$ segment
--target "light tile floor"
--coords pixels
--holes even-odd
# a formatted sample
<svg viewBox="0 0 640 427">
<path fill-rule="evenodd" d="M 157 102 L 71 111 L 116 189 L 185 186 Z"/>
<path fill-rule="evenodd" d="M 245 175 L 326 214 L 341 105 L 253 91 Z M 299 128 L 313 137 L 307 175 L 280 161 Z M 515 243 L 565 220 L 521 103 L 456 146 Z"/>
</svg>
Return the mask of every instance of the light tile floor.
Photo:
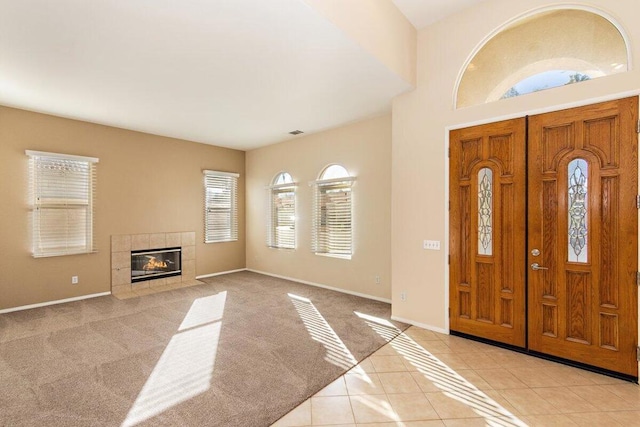
<svg viewBox="0 0 640 427">
<path fill-rule="evenodd" d="M 473 341 L 412 327 L 272 425 L 276 427 L 309 426 L 395 426 L 418 427 L 447 426 L 640 426 L 640 386 L 632 383 Z M 371 325 L 377 332 L 384 336 L 385 330 Z"/>
</svg>

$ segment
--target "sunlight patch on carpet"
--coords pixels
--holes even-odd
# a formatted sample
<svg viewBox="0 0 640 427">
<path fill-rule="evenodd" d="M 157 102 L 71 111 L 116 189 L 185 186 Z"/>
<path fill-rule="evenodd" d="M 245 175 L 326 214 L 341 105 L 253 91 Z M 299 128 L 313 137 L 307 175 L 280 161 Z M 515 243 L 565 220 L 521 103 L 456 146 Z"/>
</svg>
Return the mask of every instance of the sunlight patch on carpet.
<svg viewBox="0 0 640 427">
<path fill-rule="evenodd" d="M 326 350 L 325 360 L 341 368 L 347 370 L 358 363 L 350 351 L 310 300 L 304 297 L 289 293 L 288 295 L 312 339 L 318 342 L 324 346 Z"/>
<path fill-rule="evenodd" d="M 226 291 L 210 296 L 196 299 L 190 308 L 176 334 L 172 338 L 146 382 L 121 427 L 133 426 L 161 413 L 174 406 L 206 391 L 210 388 L 220 335 L 221 325 L 227 295 Z"/>
<path fill-rule="evenodd" d="M 487 425 L 491 426 L 512 427 L 526 427 L 526 424 L 511 413 L 421 346 L 387 320 L 361 313 L 353 312 L 359 317 L 392 346 L 396 352 L 414 366 L 423 375 L 435 385 L 442 390 L 445 395 L 466 405 L 486 420 Z"/>
</svg>

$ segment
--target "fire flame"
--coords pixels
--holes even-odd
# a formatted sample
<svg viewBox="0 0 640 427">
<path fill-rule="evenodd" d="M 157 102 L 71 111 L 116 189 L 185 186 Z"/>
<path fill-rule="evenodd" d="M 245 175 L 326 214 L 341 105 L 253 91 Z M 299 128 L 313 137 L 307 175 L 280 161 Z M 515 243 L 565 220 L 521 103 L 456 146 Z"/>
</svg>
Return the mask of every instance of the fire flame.
<svg viewBox="0 0 640 427">
<path fill-rule="evenodd" d="M 158 261 L 155 256 L 147 256 L 150 260 L 143 266 L 143 270 L 153 270 L 161 268 L 167 268 L 167 266 L 166 262 L 162 261 Z"/>
</svg>

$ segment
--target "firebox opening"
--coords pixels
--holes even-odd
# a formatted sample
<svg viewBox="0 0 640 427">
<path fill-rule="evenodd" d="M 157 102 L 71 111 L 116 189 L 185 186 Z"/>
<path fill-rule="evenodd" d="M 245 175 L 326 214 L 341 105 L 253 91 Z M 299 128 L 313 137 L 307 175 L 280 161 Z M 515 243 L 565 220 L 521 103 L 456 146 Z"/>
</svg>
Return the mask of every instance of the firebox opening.
<svg viewBox="0 0 640 427">
<path fill-rule="evenodd" d="M 171 248 L 131 251 L 131 282 L 135 282 L 175 276 L 181 275 L 181 247 L 173 247 Z"/>
</svg>

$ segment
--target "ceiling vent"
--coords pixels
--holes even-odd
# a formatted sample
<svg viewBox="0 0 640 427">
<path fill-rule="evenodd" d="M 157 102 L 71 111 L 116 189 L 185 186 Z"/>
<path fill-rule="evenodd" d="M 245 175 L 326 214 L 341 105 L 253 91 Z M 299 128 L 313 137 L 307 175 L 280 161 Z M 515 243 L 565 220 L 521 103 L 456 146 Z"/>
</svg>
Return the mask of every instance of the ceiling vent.
<svg viewBox="0 0 640 427">
<path fill-rule="evenodd" d="M 304 133 L 303 131 L 299 130 L 296 130 L 289 132 L 289 134 L 294 135 L 298 135 Z"/>
</svg>

